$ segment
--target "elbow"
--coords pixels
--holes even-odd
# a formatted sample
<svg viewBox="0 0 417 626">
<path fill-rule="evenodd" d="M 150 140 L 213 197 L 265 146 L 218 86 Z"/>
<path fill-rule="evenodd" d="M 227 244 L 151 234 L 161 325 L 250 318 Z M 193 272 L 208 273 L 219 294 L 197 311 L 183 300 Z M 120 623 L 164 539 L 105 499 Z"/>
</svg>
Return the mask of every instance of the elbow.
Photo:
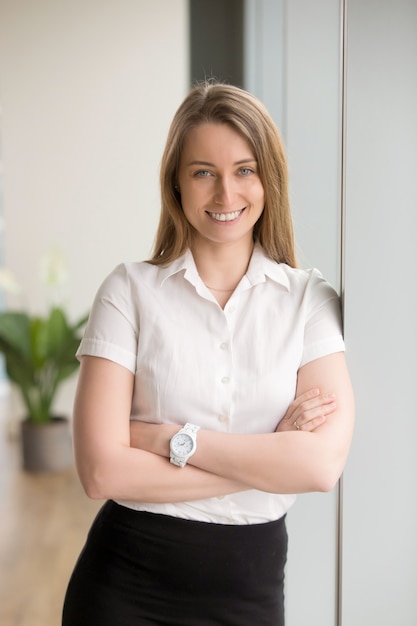
<svg viewBox="0 0 417 626">
<path fill-rule="evenodd" d="M 312 475 L 314 476 L 314 481 L 315 491 L 327 493 L 333 490 L 337 484 L 343 472 L 348 457 L 349 447 L 346 442 L 342 442 L 342 444 L 337 446 L 322 446 L 319 450 L 312 463 L 313 467 Z"/>
<path fill-rule="evenodd" d="M 81 480 L 84 491 L 88 498 L 95 500 L 102 500 L 107 498 L 104 491 L 98 483 L 93 481 L 89 481 Z"/>
<path fill-rule="evenodd" d="M 98 464 L 85 466 L 84 464 L 77 464 L 77 469 L 80 481 L 86 495 L 93 500 L 102 500 L 114 497 L 110 493 L 109 479 L 108 472 Z"/>
<path fill-rule="evenodd" d="M 93 500 L 100 500 L 107 499 L 108 497 L 101 481 L 97 480 L 97 478 L 92 476 L 84 477 L 80 475 L 80 480 L 85 493 L 87 497 Z"/>
<path fill-rule="evenodd" d="M 332 459 L 329 463 L 321 465 L 316 473 L 314 484 L 315 488 L 314 491 L 325 493 L 327 493 L 333 490 L 337 484 L 342 474 L 345 462 L 338 459 Z"/>
<path fill-rule="evenodd" d="M 330 474 L 326 474 L 320 477 L 315 486 L 315 491 L 323 493 L 327 493 L 332 491 L 334 489 L 338 482 L 341 474 L 337 473 Z"/>
</svg>

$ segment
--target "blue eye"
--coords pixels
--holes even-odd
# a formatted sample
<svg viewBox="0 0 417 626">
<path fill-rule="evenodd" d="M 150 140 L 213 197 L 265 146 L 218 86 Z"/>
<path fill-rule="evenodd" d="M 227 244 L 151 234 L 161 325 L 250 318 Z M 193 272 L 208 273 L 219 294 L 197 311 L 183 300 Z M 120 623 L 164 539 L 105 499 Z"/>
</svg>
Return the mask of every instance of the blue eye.
<svg viewBox="0 0 417 626">
<path fill-rule="evenodd" d="M 200 170 L 195 173 L 196 178 L 197 177 L 207 177 L 211 175 L 209 171 L 207 170 Z"/>
<path fill-rule="evenodd" d="M 240 174 L 244 176 L 246 176 L 250 174 L 254 173 L 254 170 L 248 167 L 244 167 L 240 169 Z"/>
</svg>

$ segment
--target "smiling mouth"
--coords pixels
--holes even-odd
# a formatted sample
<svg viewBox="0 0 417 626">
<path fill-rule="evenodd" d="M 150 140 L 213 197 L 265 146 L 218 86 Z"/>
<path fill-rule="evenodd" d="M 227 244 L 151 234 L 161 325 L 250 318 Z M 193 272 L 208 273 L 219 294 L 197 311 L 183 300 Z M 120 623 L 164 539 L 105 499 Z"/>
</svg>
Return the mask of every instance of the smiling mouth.
<svg viewBox="0 0 417 626">
<path fill-rule="evenodd" d="M 232 221 L 238 218 L 245 209 L 240 210 L 227 213 L 221 213 L 207 212 L 210 217 L 217 221 L 228 222 Z"/>
</svg>

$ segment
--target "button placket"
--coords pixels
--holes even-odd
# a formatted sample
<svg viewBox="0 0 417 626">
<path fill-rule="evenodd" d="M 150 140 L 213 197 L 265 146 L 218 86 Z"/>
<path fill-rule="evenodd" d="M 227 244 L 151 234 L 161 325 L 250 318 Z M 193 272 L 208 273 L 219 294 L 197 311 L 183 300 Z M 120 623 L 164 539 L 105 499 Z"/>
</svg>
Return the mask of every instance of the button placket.
<svg viewBox="0 0 417 626">
<path fill-rule="evenodd" d="M 221 387 L 220 393 L 222 398 L 220 408 L 218 415 L 218 420 L 222 427 L 227 430 L 230 422 L 229 418 L 232 404 L 232 397 L 233 387 L 232 383 L 233 371 L 233 367 L 231 331 L 228 316 L 225 314 L 225 326 L 223 336 L 220 337 L 217 345 L 219 361 L 221 365 L 218 372 L 219 380 Z"/>
</svg>

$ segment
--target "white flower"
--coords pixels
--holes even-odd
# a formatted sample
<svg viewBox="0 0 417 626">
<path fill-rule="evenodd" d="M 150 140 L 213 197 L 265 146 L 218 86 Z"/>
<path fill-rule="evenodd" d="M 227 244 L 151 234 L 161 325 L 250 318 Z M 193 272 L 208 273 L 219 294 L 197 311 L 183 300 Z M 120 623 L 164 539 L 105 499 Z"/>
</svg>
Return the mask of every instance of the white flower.
<svg viewBox="0 0 417 626">
<path fill-rule="evenodd" d="M 62 285 L 67 281 L 69 276 L 67 263 L 62 251 L 57 248 L 51 248 L 49 252 L 42 258 L 40 267 L 41 271 L 41 279 L 44 284 L 49 287 L 57 287 Z"/>
<path fill-rule="evenodd" d="M 4 289 L 7 292 L 16 295 L 20 295 L 22 291 L 20 285 L 19 285 L 11 271 L 5 268 L 0 268 L 0 288 Z"/>
</svg>

